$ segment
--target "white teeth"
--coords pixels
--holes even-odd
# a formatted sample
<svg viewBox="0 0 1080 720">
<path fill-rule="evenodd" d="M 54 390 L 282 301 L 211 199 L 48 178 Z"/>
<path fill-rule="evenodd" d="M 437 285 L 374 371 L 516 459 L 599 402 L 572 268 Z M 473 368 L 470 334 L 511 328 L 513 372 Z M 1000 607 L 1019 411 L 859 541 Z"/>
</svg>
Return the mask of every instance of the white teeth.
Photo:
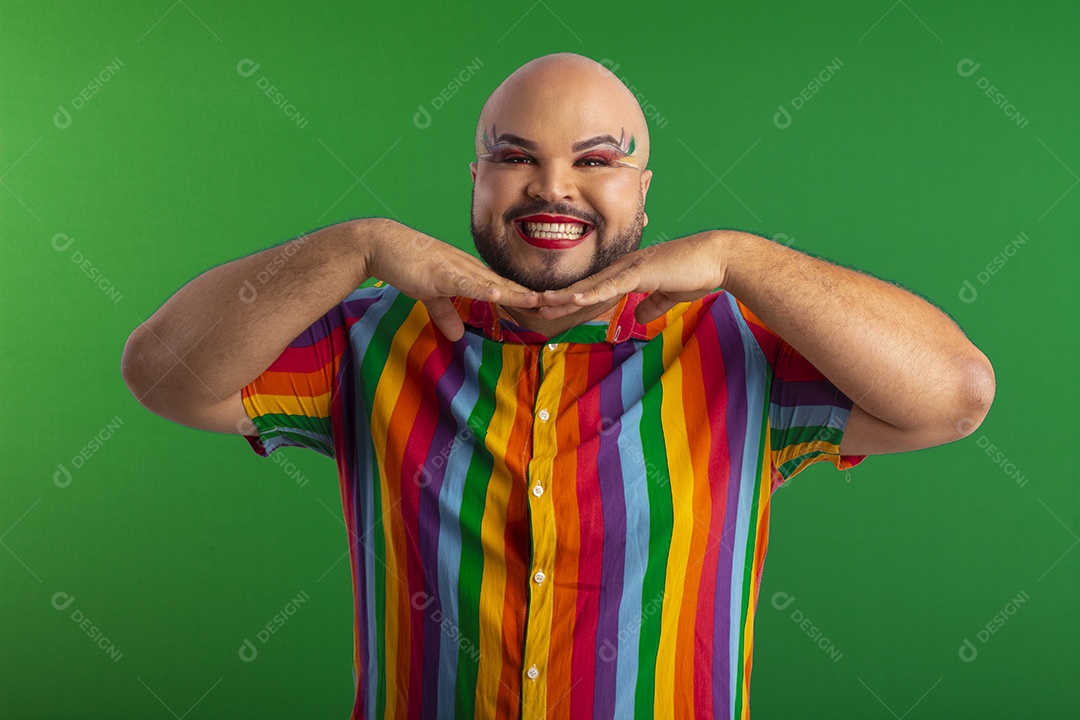
<svg viewBox="0 0 1080 720">
<path fill-rule="evenodd" d="M 581 237 L 585 233 L 586 225 L 579 223 L 550 223 L 524 222 L 523 225 L 526 232 L 530 237 L 534 237 L 548 239 L 576 239 Z"/>
</svg>

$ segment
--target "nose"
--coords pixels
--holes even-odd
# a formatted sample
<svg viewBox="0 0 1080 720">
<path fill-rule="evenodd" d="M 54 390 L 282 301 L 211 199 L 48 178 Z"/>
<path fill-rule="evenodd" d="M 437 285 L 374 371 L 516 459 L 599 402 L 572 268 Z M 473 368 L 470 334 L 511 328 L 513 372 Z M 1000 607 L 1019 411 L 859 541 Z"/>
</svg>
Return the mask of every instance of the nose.
<svg viewBox="0 0 1080 720">
<path fill-rule="evenodd" d="M 564 200 L 571 200 L 575 198 L 577 190 L 572 177 L 571 170 L 554 163 L 548 163 L 543 166 L 538 167 L 528 186 L 528 192 L 531 197 L 539 198 L 552 203 Z"/>
</svg>

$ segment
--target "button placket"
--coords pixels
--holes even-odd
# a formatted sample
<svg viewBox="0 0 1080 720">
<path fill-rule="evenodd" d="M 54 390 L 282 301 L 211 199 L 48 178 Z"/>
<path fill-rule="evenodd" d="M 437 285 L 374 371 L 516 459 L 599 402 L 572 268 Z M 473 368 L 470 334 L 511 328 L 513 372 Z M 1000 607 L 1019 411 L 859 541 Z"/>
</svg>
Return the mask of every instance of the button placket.
<svg viewBox="0 0 1080 720">
<path fill-rule="evenodd" d="M 533 405 L 534 411 L 532 427 L 533 455 L 528 465 L 531 496 L 529 500 L 529 529 L 532 539 L 531 574 L 528 578 L 530 604 L 523 657 L 523 704 L 540 716 L 546 716 L 548 683 L 536 681 L 547 666 L 551 649 L 555 586 L 548 582 L 548 573 L 554 568 L 556 537 L 554 509 L 550 493 L 557 446 L 556 431 L 560 406 L 564 390 L 565 354 L 556 350 L 557 344 L 549 342 L 546 349 L 541 345 L 535 356 L 540 365 L 539 382 Z"/>
</svg>

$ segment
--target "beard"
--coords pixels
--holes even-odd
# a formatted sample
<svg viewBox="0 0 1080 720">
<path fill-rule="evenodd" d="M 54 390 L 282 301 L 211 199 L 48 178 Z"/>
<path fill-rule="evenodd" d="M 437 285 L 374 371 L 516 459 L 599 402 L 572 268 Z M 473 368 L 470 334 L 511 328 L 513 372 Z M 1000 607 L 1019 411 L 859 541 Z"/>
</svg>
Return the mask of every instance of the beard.
<svg viewBox="0 0 1080 720">
<path fill-rule="evenodd" d="M 640 248 L 644 224 L 644 203 L 640 201 L 630 228 L 624 233 L 608 236 L 605 220 L 599 216 L 582 213 L 571 205 L 538 203 L 512 208 L 503 215 L 503 228 L 498 230 L 490 225 L 477 225 L 474 212 L 471 223 L 471 230 L 476 248 L 482 260 L 497 274 L 531 290 L 540 292 L 565 288 L 604 269 L 623 256 Z M 593 234 L 598 243 L 591 263 L 579 269 L 561 268 L 563 251 L 553 250 L 545 254 L 542 268 L 525 268 L 515 261 L 511 249 L 522 241 L 513 226 L 513 218 L 542 213 L 554 215 L 568 215 L 582 218 L 593 225 Z"/>
</svg>

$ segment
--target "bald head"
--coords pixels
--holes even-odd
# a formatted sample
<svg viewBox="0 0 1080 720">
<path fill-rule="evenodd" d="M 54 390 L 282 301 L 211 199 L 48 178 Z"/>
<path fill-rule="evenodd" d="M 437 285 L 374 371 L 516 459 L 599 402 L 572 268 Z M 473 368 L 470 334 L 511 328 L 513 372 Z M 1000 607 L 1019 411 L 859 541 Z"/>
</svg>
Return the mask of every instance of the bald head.
<svg viewBox="0 0 1080 720">
<path fill-rule="evenodd" d="M 586 57 L 562 52 L 532 60 L 505 79 L 490 96 L 482 109 L 475 139 L 476 161 L 469 165 L 473 177 L 472 234 L 481 258 L 499 275 L 537 291 L 562 288 L 598 272 L 641 245 L 643 227 L 648 221 L 644 206 L 653 171 L 646 168 L 649 152 L 648 131 L 643 113 L 632 93 L 605 67 Z"/>
<path fill-rule="evenodd" d="M 477 157 L 486 154 L 485 133 L 494 136 L 493 130 L 517 129 L 523 124 L 544 124 L 546 117 L 557 113 L 561 121 L 579 126 L 581 133 L 594 135 L 601 130 L 617 138 L 623 133 L 628 146 L 632 143 L 637 168 L 646 169 L 649 156 L 648 127 L 640 106 L 632 93 L 610 70 L 590 58 L 571 53 L 557 53 L 536 58 L 517 69 L 492 92 L 482 108 L 475 137 Z"/>
</svg>

